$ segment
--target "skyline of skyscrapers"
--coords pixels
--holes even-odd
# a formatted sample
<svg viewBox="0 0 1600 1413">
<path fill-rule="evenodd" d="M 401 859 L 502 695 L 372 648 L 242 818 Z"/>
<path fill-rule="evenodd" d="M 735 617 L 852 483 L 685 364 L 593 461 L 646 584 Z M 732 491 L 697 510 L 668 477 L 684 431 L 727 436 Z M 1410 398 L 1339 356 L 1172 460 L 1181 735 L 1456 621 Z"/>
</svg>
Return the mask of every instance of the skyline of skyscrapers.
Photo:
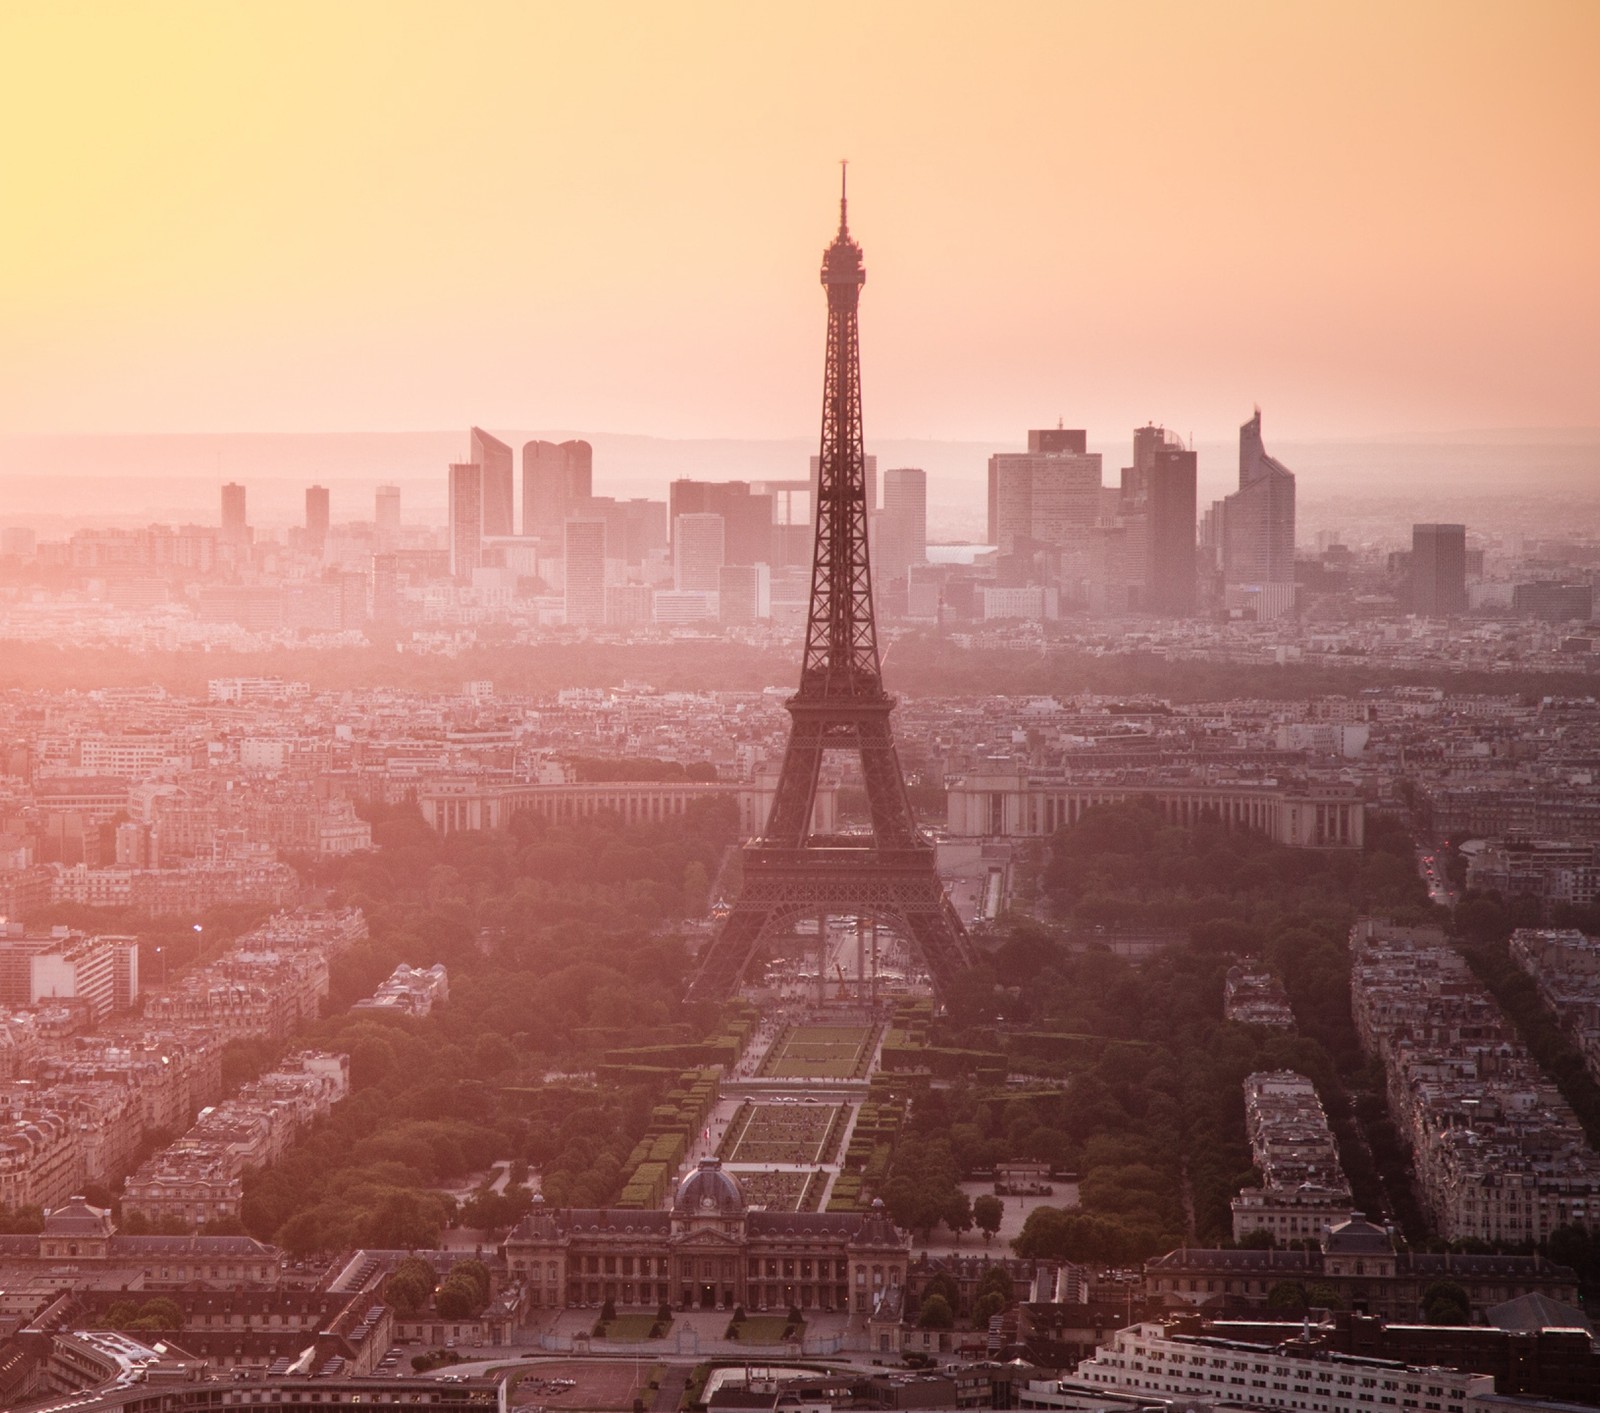
<svg viewBox="0 0 1600 1413">
<path fill-rule="evenodd" d="M 1174 434 L 1153 423 L 1132 430 L 1133 456 L 1116 485 L 1104 485 L 1102 452 L 1090 452 L 1085 428 L 1030 428 L 1025 450 L 996 452 L 988 458 L 988 516 L 995 588 L 1052 590 L 1044 598 L 998 597 L 1008 615 L 1018 604 L 1185 617 L 1208 605 L 1267 620 L 1293 610 L 1297 592 L 1294 550 L 1294 474 L 1264 449 L 1259 409 L 1239 430 L 1239 490 L 1216 502 L 1196 524 L 1198 456 Z M 561 506 L 564 518 L 554 531 L 490 534 L 486 523 L 489 482 L 495 483 L 502 524 L 508 496 L 516 500 L 514 457 L 507 442 L 476 426 L 468 431 L 472 459 L 449 466 L 446 561 L 457 584 L 493 594 L 537 592 L 538 581 L 561 588 L 566 520 L 576 517 L 604 522 L 609 581 L 642 585 L 657 593 L 705 595 L 713 617 L 723 566 L 765 564 L 780 619 L 793 599 L 792 570 L 808 562 L 810 481 L 713 480 L 682 476 L 669 483 L 667 501 L 593 495 L 592 446 L 586 441 L 527 441 L 521 500 L 536 521 Z M 936 563 L 934 578 L 912 585 L 911 570 L 928 567 L 928 477 L 920 467 L 890 467 L 878 483 L 875 464 L 873 482 L 883 502 L 868 518 L 874 580 L 894 590 L 887 612 L 920 612 L 929 601 L 926 586 L 950 578 Z M 377 488 L 375 554 L 400 550 L 398 487 Z M 303 546 L 315 553 L 334 533 L 315 487 L 308 490 Z M 720 524 L 720 549 L 711 553 L 709 525 L 691 518 L 711 516 Z M 675 545 L 680 521 L 697 537 L 684 554 Z M 341 531 L 333 556 L 349 563 L 350 542 Z M 687 621 L 684 601 L 656 621 Z M 245 488 L 228 483 L 231 518 Z M 479 569 L 502 576 L 479 580 Z"/>
</svg>

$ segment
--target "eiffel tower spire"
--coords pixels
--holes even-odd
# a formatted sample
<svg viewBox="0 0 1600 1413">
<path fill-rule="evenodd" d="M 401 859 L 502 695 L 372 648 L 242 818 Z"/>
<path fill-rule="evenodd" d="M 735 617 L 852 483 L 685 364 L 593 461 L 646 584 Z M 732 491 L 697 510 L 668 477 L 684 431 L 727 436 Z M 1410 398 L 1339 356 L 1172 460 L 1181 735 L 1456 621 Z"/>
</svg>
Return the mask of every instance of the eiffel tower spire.
<svg viewBox="0 0 1600 1413">
<path fill-rule="evenodd" d="M 820 278 L 829 306 L 811 596 L 799 687 L 786 704 L 793 725 L 765 830 L 743 847 L 744 883 L 740 897 L 702 957 L 689 993 L 693 999 L 728 995 L 737 985 L 759 938 L 767 928 L 832 911 L 872 917 L 904 935 L 917 949 L 940 989 L 973 961 L 969 941 L 936 873 L 934 846 L 916 829 L 889 723 L 894 702 L 883 687 L 872 600 L 857 315 L 865 275 L 861 248 L 848 233 L 847 191 L 841 174 L 840 229 L 824 254 Z M 854 751 L 859 756 L 872 826 L 872 835 L 820 836 L 811 832 L 822 759 L 829 750 Z"/>
<path fill-rule="evenodd" d="M 824 255 L 820 280 L 827 292 L 828 320 L 816 514 L 816 534 L 810 604 L 800 690 L 802 698 L 859 697 L 883 692 L 872 604 L 868 542 L 865 463 L 861 403 L 857 309 L 866 275 L 860 246 L 848 235 L 846 190 L 841 172 L 840 230 Z"/>
</svg>

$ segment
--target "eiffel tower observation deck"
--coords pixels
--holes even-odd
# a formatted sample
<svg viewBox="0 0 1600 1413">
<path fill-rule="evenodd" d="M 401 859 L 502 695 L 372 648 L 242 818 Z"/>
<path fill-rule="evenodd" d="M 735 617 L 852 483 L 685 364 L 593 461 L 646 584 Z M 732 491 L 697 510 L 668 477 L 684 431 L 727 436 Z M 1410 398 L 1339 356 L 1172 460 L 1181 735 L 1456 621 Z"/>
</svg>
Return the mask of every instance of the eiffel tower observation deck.
<svg viewBox="0 0 1600 1413">
<path fill-rule="evenodd" d="M 827 294 L 828 320 L 813 566 L 805 646 L 798 690 L 786 703 L 793 725 L 764 832 L 744 845 L 741 894 L 702 955 L 688 994 L 693 1000 L 726 998 L 736 990 L 763 935 L 803 918 L 851 915 L 885 926 L 911 944 L 940 992 L 974 961 L 972 945 L 937 876 L 934 845 L 916 828 L 889 722 L 895 700 L 884 690 L 873 609 L 859 358 L 858 306 L 865 275 L 861 250 L 848 229 L 847 193 L 841 183 L 839 232 L 824 254 L 820 280 Z M 823 757 L 830 751 L 854 752 L 859 758 L 871 825 L 871 834 L 820 836 L 810 832 Z"/>
</svg>

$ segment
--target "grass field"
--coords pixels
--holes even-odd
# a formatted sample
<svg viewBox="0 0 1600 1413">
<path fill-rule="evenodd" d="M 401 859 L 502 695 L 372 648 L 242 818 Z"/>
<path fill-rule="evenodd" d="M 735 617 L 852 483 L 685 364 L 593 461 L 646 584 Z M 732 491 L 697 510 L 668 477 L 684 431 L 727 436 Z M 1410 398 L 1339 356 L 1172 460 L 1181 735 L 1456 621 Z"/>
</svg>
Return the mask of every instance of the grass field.
<svg viewBox="0 0 1600 1413">
<path fill-rule="evenodd" d="M 841 1106 L 813 1104 L 760 1104 L 755 1106 L 729 1157 L 730 1162 L 787 1166 L 810 1166 L 827 1160 L 821 1150 Z"/>
<path fill-rule="evenodd" d="M 753 1345 L 767 1345 L 780 1343 L 789 1321 L 782 1315 L 751 1315 L 740 1325 L 740 1342 Z M 795 1338 L 803 1338 L 805 1326 L 802 1320 L 796 1331 Z"/>
<path fill-rule="evenodd" d="M 768 1053 L 761 1068 L 763 1077 L 785 1079 L 848 1079 L 865 1077 L 875 1033 L 874 1027 L 838 1025 L 796 1025 L 789 1028 Z"/>
<path fill-rule="evenodd" d="M 810 1173 L 793 1171 L 767 1172 L 736 1172 L 733 1175 L 739 1183 L 747 1202 L 770 1211 L 796 1211 L 803 1195 Z"/>
<path fill-rule="evenodd" d="M 628 1342 L 646 1340 L 650 1338 L 650 1331 L 656 1323 L 654 1313 L 624 1313 L 608 1323 L 605 1336 L 608 1340 Z M 672 1324 L 669 1320 L 665 1328 L 669 1332 Z"/>
</svg>

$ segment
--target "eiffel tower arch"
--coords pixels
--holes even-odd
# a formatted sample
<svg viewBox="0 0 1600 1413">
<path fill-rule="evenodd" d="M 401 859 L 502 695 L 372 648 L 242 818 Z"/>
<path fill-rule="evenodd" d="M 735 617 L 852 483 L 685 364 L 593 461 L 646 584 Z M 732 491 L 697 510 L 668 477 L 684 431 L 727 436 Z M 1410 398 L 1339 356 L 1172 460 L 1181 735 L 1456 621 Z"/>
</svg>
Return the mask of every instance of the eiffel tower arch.
<svg viewBox="0 0 1600 1413">
<path fill-rule="evenodd" d="M 764 832 L 742 848 L 743 882 L 739 897 L 704 951 L 689 990 L 690 999 L 723 999 L 735 992 L 763 935 L 798 918 L 834 914 L 868 915 L 892 928 L 914 947 L 940 992 L 974 962 L 972 945 L 937 876 L 934 845 L 916 828 L 889 722 L 895 700 L 883 688 L 871 589 L 857 314 L 860 290 L 865 280 L 861 248 L 848 233 L 846 193 L 841 189 L 839 233 L 825 252 L 820 279 L 827 293 L 828 324 L 812 582 L 799 690 L 785 703 L 793 724 Z M 857 754 L 869 807 L 871 834 L 823 836 L 810 832 L 823 756 L 834 750 Z"/>
</svg>

